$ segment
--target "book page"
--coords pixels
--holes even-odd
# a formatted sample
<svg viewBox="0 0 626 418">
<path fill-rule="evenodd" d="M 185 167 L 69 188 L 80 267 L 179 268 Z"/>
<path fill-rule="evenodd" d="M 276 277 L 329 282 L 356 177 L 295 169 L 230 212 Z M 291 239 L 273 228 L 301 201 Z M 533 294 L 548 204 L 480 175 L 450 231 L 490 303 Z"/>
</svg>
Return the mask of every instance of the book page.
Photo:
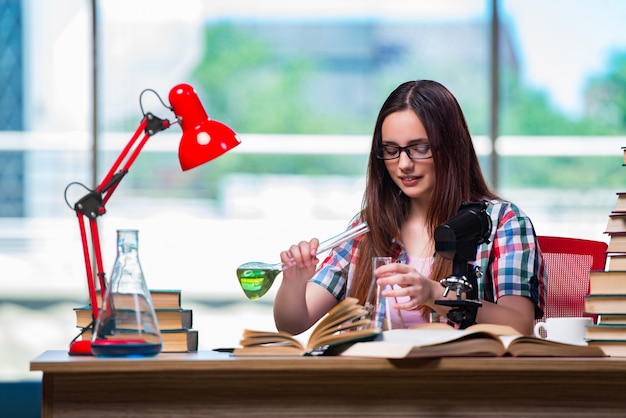
<svg viewBox="0 0 626 418">
<path fill-rule="evenodd" d="M 598 347 L 583 345 L 577 345 L 557 342 L 532 336 L 501 336 L 500 338 L 507 349 L 507 353 L 512 356 L 537 357 L 603 357 L 607 355 Z"/>
<path fill-rule="evenodd" d="M 272 332 L 268 331 L 258 331 L 245 329 L 244 332 L 243 337 L 239 344 L 243 347 L 271 344 L 273 348 L 279 345 L 284 345 L 293 347 L 302 351 L 306 350 L 304 344 L 296 337 L 288 333 L 280 331 L 276 331 Z"/>
<path fill-rule="evenodd" d="M 311 342 L 309 346 L 309 352 L 327 346 L 333 346 L 360 341 L 368 341 L 375 338 L 381 333 L 380 329 L 367 327 L 369 328 L 351 330 L 343 333 L 325 335 L 314 342 Z"/>
<path fill-rule="evenodd" d="M 361 308 L 356 307 L 353 309 L 343 311 L 337 316 L 330 316 L 316 327 L 311 334 L 311 339 L 315 339 L 325 335 L 331 334 L 337 332 L 339 328 L 344 327 L 345 329 L 354 327 L 349 325 L 355 321 L 364 321 L 371 323 L 371 319 L 366 319 L 367 311 Z"/>
<path fill-rule="evenodd" d="M 347 333 L 353 333 L 371 328 L 371 320 L 367 319 L 362 319 L 355 321 L 345 321 L 331 328 L 327 328 L 324 333 L 312 334 L 308 343 L 307 348 L 310 350 L 317 348 L 323 345 L 331 344 L 331 343 L 349 339 L 355 336 L 348 336 Z"/>
<path fill-rule="evenodd" d="M 311 335 L 318 335 L 324 333 L 327 329 L 350 319 L 357 319 L 367 314 L 367 311 L 362 306 L 357 304 L 357 298 L 346 298 L 333 307 L 317 324 L 313 329 Z"/>
<path fill-rule="evenodd" d="M 347 349 L 341 356 L 358 357 L 405 358 L 456 356 L 502 356 L 506 350 L 499 338 L 492 334 L 483 331 L 465 330 L 459 330 L 449 327 L 451 329 L 431 328 L 398 329 L 383 331 L 381 341 L 357 343 Z"/>
<path fill-rule="evenodd" d="M 289 345 L 255 345 L 235 348 L 232 353 L 235 357 L 254 356 L 261 356 L 265 357 L 272 356 L 302 356 L 306 353 L 302 349 Z"/>
<path fill-rule="evenodd" d="M 477 331 L 490 333 L 496 335 L 523 335 L 514 328 L 508 325 L 485 323 L 480 323 L 469 326 L 464 330 L 469 331 Z M 428 323 L 416 325 L 408 328 L 411 329 L 425 329 L 430 330 L 434 329 L 447 330 L 455 330 L 457 329 L 448 324 L 440 322 L 434 322 L 432 323 Z"/>
<path fill-rule="evenodd" d="M 355 344 L 344 352 L 341 356 L 356 357 L 408 358 L 415 357 L 467 356 L 502 356 L 506 350 L 498 337 L 487 332 L 471 330 L 457 330 L 451 327 L 445 328 L 436 326 L 432 327 L 405 329 L 396 329 L 383 331 L 381 341 L 377 341 Z"/>
</svg>

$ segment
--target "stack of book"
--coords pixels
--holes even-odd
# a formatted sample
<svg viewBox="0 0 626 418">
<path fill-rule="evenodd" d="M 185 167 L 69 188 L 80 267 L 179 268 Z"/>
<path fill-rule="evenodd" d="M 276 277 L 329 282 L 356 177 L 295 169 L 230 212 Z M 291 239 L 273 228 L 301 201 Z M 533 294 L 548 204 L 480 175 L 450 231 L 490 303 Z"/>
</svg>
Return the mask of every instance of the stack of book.
<svg viewBox="0 0 626 418">
<path fill-rule="evenodd" d="M 609 235 L 608 257 L 609 261 L 608 270 L 626 270 L 626 192 L 617 192 L 617 202 L 613 211 L 610 213 L 605 233 Z"/>
<path fill-rule="evenodd" d="M 587 327 L 586 338 L 589 345 L 599 346 L 609 355 L 622 357 L 626 356 L 626 192 L 618 192 L 615 208 L 610 214 L 605 232 L 609 237 L 609 243 L 607 251 L 607 266 L 605 270 L 590 271 L 590 284 L 589 293 L 585 298 L 585 312 L 597 315 L 597 323 Z"/>
<path fill-rule="evenodd" d="M 193 329 L 193 314 L 191 309 L 182 308 L 182 299 L 180 290 L 153 289 L 150 292 L 158 323 L 161 333 L 163 345 L 161 352 L 196 352 L 198 349 L 198 331 Z M 80 339 L 90 339 L 92 327 L 92 311 L 90 305 L 74 308 L 76 316 L 76 326 L 84 330 Z M 97 298 L 101 299 L 99 293 Z"/>
</svg>

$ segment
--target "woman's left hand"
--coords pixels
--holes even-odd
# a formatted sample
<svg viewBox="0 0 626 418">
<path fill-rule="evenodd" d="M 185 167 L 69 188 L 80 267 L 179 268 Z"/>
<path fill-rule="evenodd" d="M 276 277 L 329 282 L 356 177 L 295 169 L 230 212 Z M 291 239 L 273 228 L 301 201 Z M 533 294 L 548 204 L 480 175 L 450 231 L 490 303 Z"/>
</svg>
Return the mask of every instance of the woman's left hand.
<svg viewBox="0 0 626 418">
<path fill-rule="evenodd" d="M 392 263 L 376 268 L 375 273 L 377 280 L 377 284 L 382 288 L 381 295 L 390 298 L 400 298 L 404 299 L 403 303 L 397 303 L 392 306 L 394 309 L 407 310 L 415 309 L 423 305 L 432 305 L 435 299 L 440 297 L 440 295 L 443 291 L 440 284 L 425 277 L 409 265 L 397 263 Z"/>
</svg>

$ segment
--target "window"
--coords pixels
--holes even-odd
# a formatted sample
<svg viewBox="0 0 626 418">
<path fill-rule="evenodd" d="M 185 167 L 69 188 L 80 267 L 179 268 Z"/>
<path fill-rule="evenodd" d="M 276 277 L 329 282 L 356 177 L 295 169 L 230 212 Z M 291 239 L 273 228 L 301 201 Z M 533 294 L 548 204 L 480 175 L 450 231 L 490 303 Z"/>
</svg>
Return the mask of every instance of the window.
<svg viewBox="0 0 626 418">
<path fill-rule="evenodd" d="M 532 218 L 540 233 L 602 239 L 605 223 L 624 178 L 621 150 L 625 137 L 626 77 L 624 73 L 626 4 L 620 0 L 604 0 L 602 9 L 580 0 L 464 0 L 396 2 L 360 1 L 294 3 L 284 0 L 265 1 L 262 8 L 246 1 L 94 0 L 97 10 L 97 96 L 92 94 L 91 8 L 83 0 L 58 0 L 53 3 L 27 0 L 0 5 L 0 26 L 9 37 L 0 48 L 0 84 L 5 90 L 0 97 L 0 268 L 0 321 L 9 342 L 0 380 L 31 378 L 23 363 L 46 349 L 65 349 L 76 333 L 72 308 L 86 301 L 86 283 L 79 232 L 75 216 L 64 200 L 66 186 L 75 180 L 89 187 L 100 181 L 141 120 L 140 93 L 149 87 L 166 100 L 170 88 L 183 81 L 195 86 L 209 115 L 231 126 L 242 136 L 242 146 L 209 164 L 181 173 L 176 157 L 178 126 L 153 136 L 107 205 L 108 213 L 99 220 L 106 271 L 113 265 L 115 230 L 126 226 L 140 229 L 140 255 L 150 288 L 181 288 L 185 305 L 192 307 L 202 349 L 236 344 L 244 327 L 271 328 L 272 291 L 259 301 L 247 301 L 237 282 L 235 268 L 246 261 L 278 261 L 278 253 L 291 243 L 314 236 L 323 239 L 336 234 L 360 208 L 371 131 L 380 105 L 391 89 L 407 79 L 433 78 L 447 85 L 457 96 L 466 114 L 485 172 L 490 171 L 490 35 L 493 3 L 498 5 L 500 102 L 498 111 L 499 193 L 519 204 Z M 161 117 L 172 117 L 153 94 L 144 95 L 143 107 Z M 208 327 L 224 324 L 223 341 L 209 340 Z M 86 190 L 76 184 L 67 191 L 70 207 Z M 94 135 L 97 139 L 97 159 L 92 156 Z M 36 342 L 22 334 L 40 335 Z M 25 327 L 25 315 L 34 316 Z"/>
</svg>

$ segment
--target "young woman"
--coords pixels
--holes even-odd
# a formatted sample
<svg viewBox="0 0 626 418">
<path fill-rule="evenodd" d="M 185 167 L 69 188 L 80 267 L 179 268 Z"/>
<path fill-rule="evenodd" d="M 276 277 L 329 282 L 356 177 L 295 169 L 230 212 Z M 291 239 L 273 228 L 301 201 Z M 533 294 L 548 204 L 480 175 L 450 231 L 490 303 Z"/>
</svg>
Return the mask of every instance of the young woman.
<svg viewBox="0 0 626 418">
<path fill-rule="evenodd" d="M 443 299 L 443 286 L 438 282 L 451 274 L 452 262 L 435 253 L 433 235 L 435 228 L 456 216 L 462 203 L 486 201 L 493 228 L 488 241 L 477 247 L 476 265 L 482 268 L 483 275 L 479 278 L 478 294 L 482 305 L 476 314 L 476 322 L 510 325 L 525 334 L 532 334 L 534 319 L 542 316 L 547 286 L 542 259 L 531 220 L 517 206 L 501 199 L 488 187 L 482 174 L 463 113 L 455 97 L 442 85 L 433 81 L 422 80 L 403 83 L 393 91 L 382 106 L 375 125 L 369 158 L 367 179 L 362 210 L 353 223 L 366 221 L 370 229 L 368 233 L 335 248 L 318 268 L 316 254 L 319 242 L 316 238 L 296 244 L 280 254 L 282 263 L 293 267 L 283 272 L 283 278 L 275 299 L 274 316 L 277 328 L 294 334 L 302 333 L 314 324 L 346 295 L 348 283 L 350 295 L 358 298 L 363 305 L 372 282 L 371 259 L 375 256 L 392 256 L 394 263 L 376 269 L 377 284 L 384 289 L 382 294 L 390 305 L 392 327 L 407 327 L 428 321 L 433 310 L 445 318 L 450 308 L 433 302 Z M 456 299 L 455 292 L 449 292 L 445 299 Z"/>
</svg>

